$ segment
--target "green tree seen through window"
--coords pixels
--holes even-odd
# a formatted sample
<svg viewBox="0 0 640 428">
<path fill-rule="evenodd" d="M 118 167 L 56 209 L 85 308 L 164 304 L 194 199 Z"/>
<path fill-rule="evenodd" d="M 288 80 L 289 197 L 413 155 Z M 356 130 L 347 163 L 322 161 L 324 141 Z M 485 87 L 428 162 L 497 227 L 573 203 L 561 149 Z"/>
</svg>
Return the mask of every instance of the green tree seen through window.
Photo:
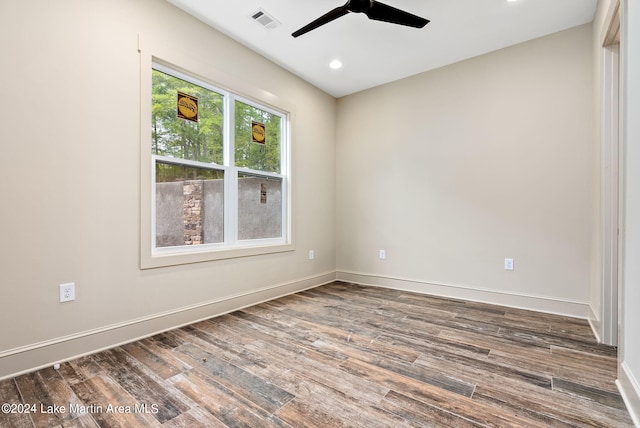
<svg viewBox="0 0 640 428">
<path fill-rule="evenodd" d="M 152 82 L 152 149 L 154 154 L 211 163 L 223 164 L 223 96 L 213 91 L 153 69 Z M 177 91 L 198 97 L 198 121 L 194 122 L 182 119 L 177 116 Z"/>
<path fill-rule="evenodd" d="M 276 115 L 255 107 L 249 105 L 239 101 L 235 101 L 235 162 L 236 166 L 244 167 L 256 170 L 278 173 L 281 172 L 280 148 L 281 144 L 281 117 Z M 259 144 L 252 142 L 252 121 L 256 121 L 265 125 L 265 144 Z"/>
</svg>

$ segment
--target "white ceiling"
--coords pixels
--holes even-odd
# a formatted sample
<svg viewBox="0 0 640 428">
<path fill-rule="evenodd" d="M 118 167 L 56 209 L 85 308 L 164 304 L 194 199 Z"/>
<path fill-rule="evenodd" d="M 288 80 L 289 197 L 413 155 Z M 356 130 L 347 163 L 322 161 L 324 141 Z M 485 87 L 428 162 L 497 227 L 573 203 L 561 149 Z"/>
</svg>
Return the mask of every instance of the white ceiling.
<svg viewBox="0 0 640 428">
<path fill-rule="evenodd" d="M 166 0 L 332 95 L 339 97 L 545 35 L 590 22 L 594 16 L 597 0 L 518 0 L 512 3 L 505 0 L 382 0 L 387 4 L 431 20 L 423 29 L 419 29 L 370 20 L 362 13 L 351 13 L 297 38 L 292 38 L 291 33 L 332 9 L 344 4 L 347 0 Z M 260 8 L 281 23 L 274 29 L 267 29 L 250 18 Z M 332 70 L 328 64 L 337 57 L 344 64 L 340 70 Z"/>
</svg>

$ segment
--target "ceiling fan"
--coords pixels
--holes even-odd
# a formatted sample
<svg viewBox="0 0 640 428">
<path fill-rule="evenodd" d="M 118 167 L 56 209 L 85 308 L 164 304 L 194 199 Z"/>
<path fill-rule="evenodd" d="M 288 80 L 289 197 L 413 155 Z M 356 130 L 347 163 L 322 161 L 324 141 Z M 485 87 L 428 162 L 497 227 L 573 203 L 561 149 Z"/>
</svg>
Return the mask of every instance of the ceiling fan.
<svg viewBox="0 0 640 428">
<path fill-rule="evenodd" d="M 422 28 L 431 21 L 410 13 L 382 3 L 372 0 L 348 0 L 347 3 L 330 11 L 291 34 L 294 37 L 298 37 L 351 12 L 356 13 L 364 13 L 369 19 L 418 28 Z"/>
</svg>

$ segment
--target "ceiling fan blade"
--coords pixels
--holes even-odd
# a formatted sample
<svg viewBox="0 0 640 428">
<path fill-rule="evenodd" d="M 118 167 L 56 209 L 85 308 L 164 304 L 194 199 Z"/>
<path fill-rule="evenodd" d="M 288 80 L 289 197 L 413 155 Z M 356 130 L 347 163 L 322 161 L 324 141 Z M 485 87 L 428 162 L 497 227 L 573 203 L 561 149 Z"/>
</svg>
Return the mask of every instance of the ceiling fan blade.
<svg viewBox="0 0 640 428">
<path fill-rule="evenodd" d="M 349 10 L 345 6 L 341 6 L 336 8 L 332 10 L 296 31 L 291 35 L 294 37 L 298 37 L 306 33 L 319 27 L 332 21 L 349 13 Z"/>
<path fill-rule="evenodd" d="M 364 12 L 370 19 L 408 26 L 418 28 L 422 28 L 431 21 L 388 5 L 376 1 L 372 1 L 370 8 Z"/>
</svg>

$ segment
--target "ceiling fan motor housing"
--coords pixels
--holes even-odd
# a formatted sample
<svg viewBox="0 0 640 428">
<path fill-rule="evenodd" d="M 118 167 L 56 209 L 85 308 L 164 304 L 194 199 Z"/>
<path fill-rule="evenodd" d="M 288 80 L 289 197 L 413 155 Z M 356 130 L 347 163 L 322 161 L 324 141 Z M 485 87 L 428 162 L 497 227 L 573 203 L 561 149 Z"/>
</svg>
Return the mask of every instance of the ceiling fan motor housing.
<svg viewBox="0 0 640 428">
<path fill-rule="evenodd" d="M 361 13 L 367 12 L 367 11 L 371 10 L 372 6 L 373 6 L 374 0 L 349 0 L 345 5 L 346 9 L 352 12 Z"/>
</svg>

